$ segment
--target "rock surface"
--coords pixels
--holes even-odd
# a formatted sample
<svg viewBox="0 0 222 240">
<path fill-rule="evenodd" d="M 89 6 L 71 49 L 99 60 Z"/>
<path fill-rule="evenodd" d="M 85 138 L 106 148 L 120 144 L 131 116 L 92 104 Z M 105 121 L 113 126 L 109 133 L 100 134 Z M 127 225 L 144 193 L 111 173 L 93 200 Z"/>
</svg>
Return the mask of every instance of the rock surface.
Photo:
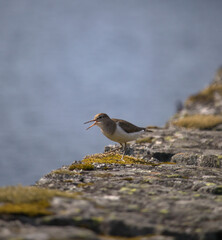
<svg viewBox="0 0 222 240">
<path fill-rule="evenodd" d="M 124 239 L 135 237 L 139 239 L 161 239 L 165 240 L 182 239 L 222 239 L 222 157 L 221 153 L 222 137 L 221 132 L 215 131 L 193 131 L 170 129 L 158 129 L 144 137 L 144 141 L 130 145 L 128 154 L 143 158 L 146 164 L 94 164 L 95 168 L 90 171 L 76 170 L 70 171 L 67 165 L 56 171 L 53 171 L 40 179 L 35 185 L 41 187 L 81 193 L 77 199 L 71 199 L 55 197 L 51 202 L 50 209 L 54 215 L 31 218 L 23 216 L 4 216 L 0 223 L 1 228 L 0 233 L 1 239 L 38 239 Z M 115 146 L 108 146 L 105 151 L 119 149 Z"/>
<path fill-rule="evenodd" d="M 217 71 L 213 80 L 206 88 L 195 94 L 190 96 L 185 102 L 184 104 L 178 107 L 178 111 L 168 122 L 165 126 L 173 126 L 175 125 L 185 127 L 192 127 L 202 129 L 209 129 L 222 130 L 222 66 Z M 196 122 L 187 124 L 188 121 L 194 121 Z M 202 124 L 206 120 L 209 122 L 206 124 Z M 195 117 L 192 120 L 191 116 Z M 183 120 L 187 120 L 186 122 Z M 189 117 L 189 119 L 186 118 Z"/>
<path fill-rule="evenodd" d="M 220 131 L 211 131 L 189 130 L 171 127 L 163 129 L 154 129 L 152 133 L 146 133 L 143 138 L 131 144 L 126 154 L 137 158 L 136 162 L 132 164 L 120 160 L 114 161 L 117 155 L 113 155 L 111 162 L 95 162 L 91 164 L 74 164 L 75 168 L 71 170 L 70 166 L 65 166 L 46 175 L 36 182 L 36 186 L 41 188 L 54 189 L 76 193 L 77 198 L 53 197 L 50 201 L 49 210 L 51 214 L 35 217 L 24 214 L 0 214 L 0 239 L 6 240 L 10 239 L 43 240 L 71 239 L 108 240 L 117 239 L 124 240 L 128 239 L 137 240 L 222 240 L 222 135 Z M 106 146 L 104 156 L 109 155 L 109 151 L 119 151 L 118 146 Z M 82 161 L 87 161 L 88 157 Z"/>
</svg>

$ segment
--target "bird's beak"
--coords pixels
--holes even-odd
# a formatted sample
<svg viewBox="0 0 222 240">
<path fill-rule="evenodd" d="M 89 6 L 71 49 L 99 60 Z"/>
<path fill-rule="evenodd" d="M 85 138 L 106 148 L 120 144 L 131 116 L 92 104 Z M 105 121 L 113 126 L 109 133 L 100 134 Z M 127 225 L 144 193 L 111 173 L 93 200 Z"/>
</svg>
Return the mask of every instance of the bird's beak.
<svg viewBox="0 0 222 240">
<path fill-rule="evenodd" d="M 93 124 L 89 126 L 86 130 L 87 130 L 95 125 L 96 125 L 97 121 L 96 123 L 96 120 L 91 120 L 84 123 L 85 124 L 92 122 L 95 122 Z"/>
</svg>

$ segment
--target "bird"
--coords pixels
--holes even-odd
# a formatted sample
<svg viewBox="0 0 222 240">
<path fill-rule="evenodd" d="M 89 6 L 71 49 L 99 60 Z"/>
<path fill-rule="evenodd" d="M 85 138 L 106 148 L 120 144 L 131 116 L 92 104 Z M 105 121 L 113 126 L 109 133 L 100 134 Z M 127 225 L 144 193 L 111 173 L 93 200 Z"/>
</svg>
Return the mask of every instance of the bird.
<svg viewBox="0 0 222 240">
<path fill-rule="evenodd" d="M 123 160 L 126 150 L 127 142 L 129 142 L 135 140 L 139 137 L 146 131 L 150 131 L 143 127 L 139 127 L 127 121 L 121 119 L 111 118 L 105 113 L 100 113 L 95 115 L 93 119 L 84 123 L 85 124 L 89 124 L 87 123 L 93 122 L 93 124 L 89 126 L 86 130 L 87 130 L 96 125 L 97 126 L 101 129 L 102 133 L 109 139 L 120 144 L 122 147 L 123 151 L 122 160 Z"/>
</svg>

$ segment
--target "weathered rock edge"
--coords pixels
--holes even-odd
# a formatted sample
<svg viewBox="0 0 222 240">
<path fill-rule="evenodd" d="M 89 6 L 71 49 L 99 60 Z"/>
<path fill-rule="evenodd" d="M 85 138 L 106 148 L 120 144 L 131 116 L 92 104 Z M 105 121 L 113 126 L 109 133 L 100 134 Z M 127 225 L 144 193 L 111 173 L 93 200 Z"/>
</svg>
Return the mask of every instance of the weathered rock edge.
<svg viewBox="0 0 222 240">
<path fill-rule="evenodd" d="M 94 164 L 94 170 L 90 171 L 75 170 L 70 172 L 67 165 L 42 177 L 35 186 L 77 192 L 82 194 L 76 199 L 54 198 L 51 203 L 51 210 L 55 215 L 43 217 L 33 218 L 21 216 L 7 216 L 1 219 L 0 223 L 1 227 L 0 234 L 1 239 L 9 239 L 16 236 L 25 239 L 108 239 L 118 239 L 122 237 L 138 237 L 135 239 L 165 239 L 169 240 L 194 239 L 206 240 L 211 239 L 217 240 L 222 239 L 222 143 L 222 133 L 215 131 L 189 131 L 174 129 L 156 129 L 155 131 L 144 136 L 144 141 L 130 145 L 128 154 L 145 159 L 147 164 L 134 164 L 130 165 L 118 164 Z M 117 146 L 109 146 L 105 150 L 116 150 Z"/>
</svg>

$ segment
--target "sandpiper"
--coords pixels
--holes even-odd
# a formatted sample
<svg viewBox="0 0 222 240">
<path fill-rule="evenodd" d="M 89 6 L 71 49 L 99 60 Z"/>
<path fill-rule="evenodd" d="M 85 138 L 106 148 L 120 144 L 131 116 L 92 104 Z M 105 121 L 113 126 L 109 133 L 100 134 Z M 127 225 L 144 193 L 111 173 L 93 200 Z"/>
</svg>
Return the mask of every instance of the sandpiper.
<svg viewBox="0 0 222 240">
<path fill-rule="evenodd" d="M 122 161 L 126 151 L 126 143 L 130 141 L 136 140 L 146 129 L 146 128 L 136 126 L 133 124 L 127 121 L 119 119 L 111 118 L 106 114 L 104 113 L 100 113 L 96 115 L 95 115 L 94 119 L 86 122 L 83 124 L 91 123 L 89 122 L 94 122 L 92 125 L 87 128 L 87 130 L 95 125 L 97 125 L 101 130 L 104 135 L 111 140 L 120 143 L 124 151 L 122 157 Z"/>
</svg>

